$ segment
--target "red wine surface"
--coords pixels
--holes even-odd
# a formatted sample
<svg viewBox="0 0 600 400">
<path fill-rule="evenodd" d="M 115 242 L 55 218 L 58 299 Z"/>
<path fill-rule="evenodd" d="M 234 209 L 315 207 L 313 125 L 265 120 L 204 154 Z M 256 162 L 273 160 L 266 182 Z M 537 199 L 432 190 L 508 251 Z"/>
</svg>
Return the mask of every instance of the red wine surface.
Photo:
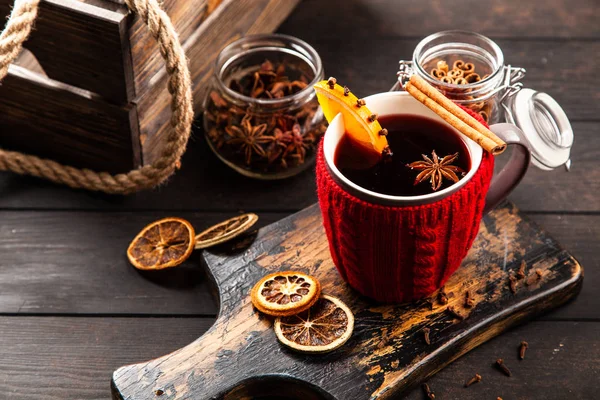
<svg viewBox="0 0 600 400">
<path fill-rule="evenodd" d="M 380 116 L 379 121 L 382 127 L 388 130 L 388 142 L 393 154 L 389 159 L 383 159 L 374 166 L 367 168 L 361 168 L 360 160 L 366 156 L 361 148 L 355 144 L 349 135 L 344 135 L 334 155 L 334 163 L 345 177 L 363 188 L 382 194 L 398 196 L 415 196 L 433 193 L 429 179 L 415 185 L 415 178 L 421 172 L 406 165 L 423 159 L 422 154 L 427 155 L 431 160 L 434 149 L 439 158 L 459 152 L 458 159 L 452 163 L 467 172 L 470 168 L 470 162 L 469 153 L 465 144 L 459 136 L 450 126 L 427 117 L 407 114 Z M 442 186 L 436 191 L 442 190 L 454 184 L 452 181 L 444 178 Z M 464 175 L 458 172 L 459 179 Z"/>
</svg>

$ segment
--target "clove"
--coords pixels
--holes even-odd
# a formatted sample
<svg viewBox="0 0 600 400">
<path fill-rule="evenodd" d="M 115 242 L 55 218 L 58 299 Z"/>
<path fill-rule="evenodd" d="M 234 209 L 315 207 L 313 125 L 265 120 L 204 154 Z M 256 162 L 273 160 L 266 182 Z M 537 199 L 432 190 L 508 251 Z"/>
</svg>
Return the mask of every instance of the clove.
<svg viewBox="0 0 600 400">
<path fill-rule="evenodd" d="M 541 279 L 543 275 L 542 270 L 540 269 L 536 269 L 535 272 L 539 280 L 540 279 Z"/>
<path fill-rule="evenodd" d="M 464 387 L 467 388 L 472 385 L 481 381 L 482 379 L 481 375 L 477 374 L 475 374 L 475 376 L 469 380 L 469 381 L 465 383 Z"/>
<path fill-rule="evenodd" d="M 430 328 L 427 328 L 427 327 L 423 329 L 424 339 L 426 344 L 429 345 L 431 344 L 430 339 Z"/>
<path fill-rule="evenodd" d="M 345 85 L 343 89 L 344 91 L 344 96 L 348 96 L 350 92 L 349 88 L 346 86 Z"/>
<path fill-rule="evenodd" d="M 369 122 L 373 122 L 377 120 L 378 116 L 378 114 L 374 113 L 370 115 L 369 114 L 368 120 Z"/>
<path fill-rule="evenodd" d="M 526 285 L 529 286 L 533 285 L 541 279 L 543 275 L 543 273 L 540 269 L 536 269 L 534 274 L 530 274 L 526 281 Z"/>
<path fill-rule="evenodd" d="M 422 386 L 422 388 L 424 392 L 428 399 L 432 400 L 435 399 L 435 395 L 431 390 L 428 385 L 429 384 L 423 383 Z"/>
<path fill-rule="evenodd" d="M 378 132 L 380 136 L 387 136 L 388 134 L 388 130 L 384 128 L 382 129 Z"/>
<path fill-rule="evenodd" d="M 509 278 L 509 286 L 510 290 L 514 295 L 517 291 L 517 286 L 516 288 L 517 283 L 517 279 L 514 275 L 510 275 Z"/>
<path fill-rule="evenodd" d="M 526 275 L 525 272 L 526 267 L 526 263 L 525 260 L 523 260 L 517 273 L 518 280 L 519 279 L 524 279 Z"/>
<path fill-rule="evenodd" d="M 439 291 L 438 296 L 438 300 L 440 304 L 445 305 L 448 303 L 448 297 L 446 292 L 445 291 L 445 286 L 442 286 Z"/>
<path fill-rule="evenodd" d="M 382 336 L 380 340 L 377 345 L 377 349 L 381 349 L 387 345 L 389 341 L 389 336 L 386 328 L 384 328 L 382 334 Z"/>
<path fill-rule="evenodd" d="M 357 107 L 360 108 L 361 106 L 365 106 L 366 105 L 366 101 L 363 99 L 357 99 Z"/>
<path fill-rule="evenodd" d="M 526 341 L 522 341 L 520 344 L 519 351 L 519 357 L 522 361 L 525 357 L 525 353 L 528 348 L 528 344 Z"/>
<path fill-rule="evenodd" d="M 448 306 L 446 309 L 447 312 L 453 317 L 458 319 L 462 321 L 463 320 L 465 319 L 465 316 L 460 313 L 452 306 Z"/>
<path fill-rule="evenodd" d="M 495 364 L 503 373 L 509 377 L 513 376 L 512 375 L 511 371 L 509 369 L 504 363 L 503 359 L 499 358 L 500 359 L 497 359 Z"/>
<path fill-rule="evenodd" d="M 429 299 L 425 299 L 425 303 L 424 303 L 431 312 L 434 308 L 434 303 L 432 299 L 428 298 Z"/>
<path fill-rule="evenodd" d="M 475 304 L 474 300 L 470 295 L 470 293 L 468 289 L 465 293 L 465 300 L 464 307 L 467 308 L 472 308 Z"/>
<path fill-rule="evenodd" d="M 335 85 L 337 82 L 336 78 L 332 77 L 330 77 L 327 82 L 328 84 L 330 89 L 332 89 L 336 86 Z"/>
</svg>

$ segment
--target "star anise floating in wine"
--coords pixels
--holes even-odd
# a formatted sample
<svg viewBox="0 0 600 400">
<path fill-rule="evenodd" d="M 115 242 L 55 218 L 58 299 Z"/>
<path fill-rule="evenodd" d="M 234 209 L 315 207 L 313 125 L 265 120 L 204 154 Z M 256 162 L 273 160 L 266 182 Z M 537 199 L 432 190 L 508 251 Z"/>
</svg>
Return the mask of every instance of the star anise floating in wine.
<svg viewBox="0 0 600 400">
<path fill-rule="evenodd" d="M 432 190 L 437 191 L 442 185 L 444 178 L 450 180 L 454 183 L 458 182 L 460 179 L 457 173 L 463 174 L 466 172 L 459 167 L 451 164 L 458 159 L 459 153 L 442 157 L 438 157 L 434 149 L 431 158 L 424 154 L 422 154 L 423 160 L 416 161 L 407 165 L 409 168 L 421 171 L 417 176 L 414 184 L 416 185 L 429 179 L 431 183 Z"/>
</svg>

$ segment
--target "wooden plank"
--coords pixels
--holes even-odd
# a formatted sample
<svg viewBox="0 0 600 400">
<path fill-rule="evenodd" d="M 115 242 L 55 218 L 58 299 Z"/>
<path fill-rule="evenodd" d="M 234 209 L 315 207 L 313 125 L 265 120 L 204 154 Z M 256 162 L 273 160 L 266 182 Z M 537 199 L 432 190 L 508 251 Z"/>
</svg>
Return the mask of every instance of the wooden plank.
<svg viewBox="0 0 600 400">
<path fill-rule="evenodd" d="M 457 29 L 475 31 L 490 36 L 506 38 L 587 38 L 600 38 L 600 27 L 597 23 L 600 18 L 600 10 L 594 0 L 582 0 L 575 2 L 568 0 L 554 0 L 542 2 L 527 2 L 496 0 L 489 0 L 484 3 L 477 0 L 464 0 L 459 2 L 394 0 L 305 0 L 290 19 L 281 26 L 283 32 L 301 32 L 307 40 L 313 41 L 332 36 L 352 38 L 362 37 L 422 37 L 438 31 Z"/>
<path fill-rule="evenodd" d="M 57 212 L 50 213 L 30 212 L 0 212 L 0 255 L 0 314 L 90 314 L 123 315 L 141 314 L 154 315 L 216 315 L 218 306 L 212 285 L 201 264 L 200 252 L 194 253 L 190 259 L 176 269 L 151 272 L 141 272 L 132 267 L 124 254 L 131 239 L 146 225 L 171 213 L 101 213 Z M 227 213 L 177 213 L 177 215 L 190 220 L 198 231 L 202 230 L 236 214 L 232 211 Z M 281 219 L 281 214 L 261 214 L 258 227 Z"/>
<path fill-rule="evenodd" d="M 34 53 L 49 77 L 58 81 L 72 85 L 98 94 L 116 104 L 123 105 L 134 95 L 132 78 L 128 66 L 129 50 L 124 46 L 123 26 L 127 19 L 127 9 L 122 5 L 115 11 L 77 0 L 45 0 L 40 3 L 39 11 L 34 30 L 25 46 Z M 0 0 L 0 15 L 8 15 L 14 1 L 10 0 Z"/>
<path fill-rule="evenodd" d="M 70 399 L 103 400 L 110 397 L 109 381 L 112 370 L 118 366 L 168 353 L 190 342 L 203 333 L 211 326 L 213 320 L 200 318 L 82 318 L 54 317 L 0 317 L 0 392 L 13 400 L 57 400 Z M 567 398 L 575 400 L 590 399 L 589 395 L 597 390 L 596 378 L 600 370 L 600 348 L 597 343 L 600 332 L 600 322 L 539 322 L 535 321 L 499 336 L 459 359 L 429 380 L 439 399 L 462 399 L 467 400 L 494 399 L 501 394 L 505 398 L 563 400 Z M 490 366 L 497 357 L 503 357 L 515 373 L 514 377 L 506 378 Z M 516 358 L 516 348 L 522 339 L 531 343 L 525 360 L 520 362 Z M 483 382 L 465 390 L 461 384 L 477 372 L 483 375 Z M 419 389 L 407 395 L 409 400 L 424 399 Z"/>
<path fill-rule="evenodd" d="M 224 0 L 212 15 L 188 38 L 184 40 L 184 47 L 189 60 L 190 69 L 194 86 L 194 108 L 199 113 L 212 72 L 214 61 L 223 47 L 234 40 L 248 34 L 273 32 L 288 15 L 300 0 Z M 151 86 L 146 85 L 138 95 L 136 102 L 140 119 L 140 130 L 142 137 L 144 163 L 152 163 L 162 151 L 163 143 L 162 138 L 170 127 L 169 122 L 171 115 L 170 101 L 163 67 L 152 78 L 153 82 Z"/>
<path fill-rule="evenodd" d="M 582 284 L 582 271 L 578 263 L 549 236 L 525 220 L 514 206 L 509 204 L 487 215 L 480 227 L 479 236 L 460 268 L 445 284 L 449 305 L 458 309 L 464 317 L 459 319 L 448 314 L 447 306 L 436 303 L 430 308 L 425 300 L 405 305 L 381 305 L 359 296 L 341 279 L 332 262 L 318 207 L 314 206 L 261 230 L 254 241 L 244 240 L 204 253 L 204 259 L 220 291 L 221 311 L 213 328 L 205 335 L 184 348 L 155 360 L 120 368 L 113 374 L 113 393 L 117 399 L 143 398 L 158 386 L 172 399 L 197 398 L 243 397 L 258 397 L 265 394 L 265 386 L 284 389 L 286 383 L 275 377 L 261 383 L 261 377 L 285 374 L 288 380 L 303 388 L 311 385 L 310 393 L 316 398 L 339 399 L 394 398 L 467 352 L 511 327 L 559 305 L 576 295 Z M 272 321 L 253 308 L 248 293 L 256 281 L 268 273 L 293 268 L 319 278 L 323 293 L 341 298 L 355 314 L 356 326 L 352 337 L 345 346 L 317 359 L 281 348 L 272 330 Z M 527 285 L 520 281 L 515 292 L 508 288 L 508 276 L 515 273 L 524 259 L 527 263 Z M 465 288 L 476 299 L 474 308 L 463 308 Z M 424 343 L 422 331 L 426 326 L 432 330 L 431 343 Z M 231 391 L 231 381 L 245 382 Z"/>
<path fill-rule="evenodd" d="M 48 78 L 19 66 L 11 66 L 0 88 L 0 146 L 10 149 L 22 151 L 75 166 L 83 166 L 111 172 L 126 172 L 140 164 L 140 147 L 131 138 L 137 136 L 137 117 L 135 108 L 114 106 L 102 100 L 96 95 Z"/>
<path fill-rule="evenodd" d="M 567 171 L 562 167 L 553 171 L 543 171 L 531 166 L 524 179 L 510 196 L 511 201 L 519 205 L 521 209 L 528 211 L 575 212 L 600 212 L 600 197 L 596 194 L 600 193 L 600 171 L 597 166 L 597 161 L 600 156 L 600 130 L 597 123 L 574 123 L 573 128 L 575 136 L 575 141 L 571 152 L 572 166 L 571 171 Z M 498 160 L 498 166 L 504 165 L 509 156 L 501 156 Z"/>
<path fill-rule="evenodd" d="M 47 400 L 60 400 L 69 399 L 104 400 L 110 398 L 110 373 L 120 365 L 134 362 L 142 358 L 155 357 L 174 350 L 188 343 L 208 329 L 213 322 L 212 318 L 112 318 L 26 317 L 0 317 L 0 398 L 16 400 L 26 399 Z"/>
</svg>

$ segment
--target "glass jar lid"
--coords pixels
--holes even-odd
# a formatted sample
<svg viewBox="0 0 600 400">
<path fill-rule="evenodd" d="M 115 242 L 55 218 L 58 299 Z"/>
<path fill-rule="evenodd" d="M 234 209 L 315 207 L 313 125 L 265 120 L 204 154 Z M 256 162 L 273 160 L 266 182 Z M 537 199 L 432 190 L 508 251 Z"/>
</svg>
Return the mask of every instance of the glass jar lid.
<svg viewBox="0 0 600 400">
<path fill-rule="evenodd" d="M 563 109 L 552 97 L 545 93 L 536 91 L 532 89 L 524 88 L 514 95 L 505 107 L 507 112 L 507 121 L 517 126 L 522 130 L 530 144 L 532 155 L 532 163 L 541 169 L 551 170 L 564 165 L 568 171 L 571 165 L 570 152 L 573 142 L 573 131 L 570 123 Z"/>
</svg>

